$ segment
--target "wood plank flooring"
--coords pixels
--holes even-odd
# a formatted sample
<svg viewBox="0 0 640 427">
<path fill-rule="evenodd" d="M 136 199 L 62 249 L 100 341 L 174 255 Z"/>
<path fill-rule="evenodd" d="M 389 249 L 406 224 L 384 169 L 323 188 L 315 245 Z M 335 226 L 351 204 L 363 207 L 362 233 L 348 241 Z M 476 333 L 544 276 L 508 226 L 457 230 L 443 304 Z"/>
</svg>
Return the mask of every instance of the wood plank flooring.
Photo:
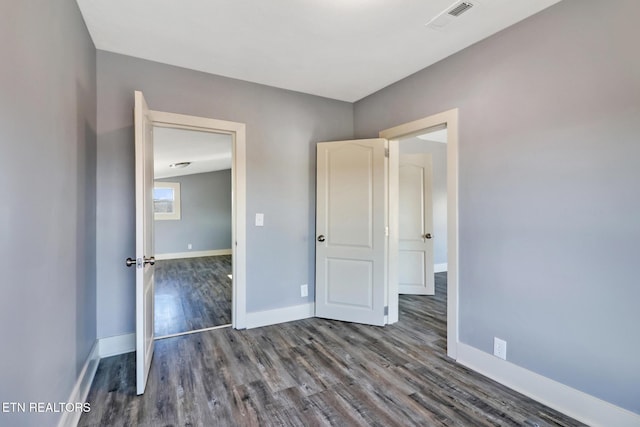
<svg viewBox="0 0 640 427">
<path fill-rule="evenodd" d="M 231 323 L 232 280 L 228 276 L 232 271 L 232 260 L 230 255 L 184 259 L 166 260 L 157 261 L 155 268 L 155 313 L 154 328 L 156 337 L 191 331 Z"/>
<path fill-rule="evenodd" d="M 223 329 L 157 341 L 146 394 L 135 396 L 135 355 L 131 353 L 104 359 L 100 363 L 89 397 L 91 412 L 83 414 L 79 426 L 433 426 L 544 426 L 576 426 L 580 423 L 451 361 L 445 354 L 446 334 L 446 274 L 437 274 L 435 296 L 400 296 L 400 320 L 397 324 L 381 328 L 315 318 L 244 331 Z"/>
</svg>

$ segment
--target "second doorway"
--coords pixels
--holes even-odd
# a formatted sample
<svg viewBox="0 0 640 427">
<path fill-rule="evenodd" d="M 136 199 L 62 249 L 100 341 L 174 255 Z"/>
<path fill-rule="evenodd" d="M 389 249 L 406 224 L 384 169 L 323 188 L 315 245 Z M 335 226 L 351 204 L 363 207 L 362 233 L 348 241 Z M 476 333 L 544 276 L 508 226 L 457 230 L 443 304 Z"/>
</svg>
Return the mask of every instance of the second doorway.
<svg viewBox="0 0 640 427">
<path fill-rule="evenodd" d="M 154 305 L 155 309 L 154 330 L 156 339 L 213 328 L 230 326 L 232 322 L 232 273 L 233 269 L 232 248 L 232 136 L 228 134 L 164 127 L 154 127 L 154 243 L 156 256 Z"/>
</svg>

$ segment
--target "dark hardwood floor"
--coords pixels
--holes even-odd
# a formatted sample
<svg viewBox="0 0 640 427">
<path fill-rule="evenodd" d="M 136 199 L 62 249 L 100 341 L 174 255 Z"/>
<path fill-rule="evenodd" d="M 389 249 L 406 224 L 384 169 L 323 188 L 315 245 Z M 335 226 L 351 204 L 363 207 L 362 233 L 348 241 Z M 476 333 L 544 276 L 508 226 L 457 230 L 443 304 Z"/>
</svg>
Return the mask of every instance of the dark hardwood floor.
<svg viewBox="0 0 640 427">
<path fill-rule="evenodd" d="M 315 318 L 243 331 L 223 329 L 161 340 L 157 342 L 146 393 L 139 397 L 135 395 L 135 355 L 131 353 L 104 359 L 100 363 L 89 397 L 91 412 L 83 414 L 79 426 L 420 426 L 535 426 L 576 426 L 580 423 L 451 361 L 445 354 L 446 332 L 446 274 L 437 274 L 436 296 L 400 296 L 400 322 L 381 328 Z"/>
<path fill-rule="evenodd" d="M 228 276 L 232 271 L 232 260 L 230 255 L 184 259 L 166 260 L 157 261 L 155 268 L 155 314 L 154 327 L 156 336 L 162 336 L 191 331 L 231 323 L 232 280 Z"/>
</svg>

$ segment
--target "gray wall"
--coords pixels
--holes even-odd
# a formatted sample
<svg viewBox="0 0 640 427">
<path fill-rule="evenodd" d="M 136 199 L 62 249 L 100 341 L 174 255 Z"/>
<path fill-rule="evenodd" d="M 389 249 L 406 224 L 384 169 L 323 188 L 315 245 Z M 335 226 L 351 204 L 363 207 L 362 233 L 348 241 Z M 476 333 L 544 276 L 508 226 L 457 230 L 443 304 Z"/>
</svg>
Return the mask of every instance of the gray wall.
<svg viewBox="0 0 640 427">
<path fill-rule="evenodd" d="M 223 170 L 213 172 L 188 175 L 155 180 L 162 182 L 180 182 L 181 204 L 181 220 L 163 220 L 155 221 L 155 255 L 161 254 L 188 252 L 188 244 L 192 243 L 192 251 L 201 251 L 221 249 L 231 249 L 232 231 L 231 183 L 231 170 Z"/>
<path fill-rule="evenodd" d="M 312 300 L 314 293 L 314 271 L 315 241 L 313 236 L 315 211 L 315 143 L 319 141 L 351 138 L 353 133 L 353 104 L 346 103 L 236 80 L 106 52 L 98 51 L 97 59 L 98 103 L 98 215 L 97 276 L 98 298 L 98 337 L 104 337 L 134 332 L 134 270 L 124 267 L 124 260 L 134 253 L 134 193 L 133 90 L 142 90 L 151 109 L 247 123 L 247 311 L 252 312 L 301 304 Z M 265 227 L 253 227 L 255 212 L 265 213 Z M 300 298 L 300 286 L 309 283 L 309 298 Z"/>
<path fill-rule="evenodd" d="M 447 145 L 440 142 L 422 140 L 414 137 L 400 140 L 400 154 L 427 153 L 432 154 L 432 195 L 433 217 L 433 228 L 431 232 L 434 236 L 433 240 L 434 246 L 434 264 L 440 264 L 447 263 L 447 184 L 446 180 L 447 162 Z"/>
<path fill-rule="evenodd" d="M 640 414 L 640 314 L 639 305 L 640 177 L 640 57 L 638 53 L 640 1 L 565 0 L 539 14 L 360 101 L 355 104 L 355 126 L 357 137 L 377 136 L 377 131 L 458 106 L 460 123 L 459 169 L 460 279 L 460 341 L 491 354 L 494 335 L 506 339 L 511 362 Z"/>
<path fill-rule="evenodd" d="M 96 338 L 95 268 L 96 66 L 96 52 L 75 2 L 5 0 L 0 3 L 0 143 L 0 258 L 0 324 L 2 328 L 2 348 L 0 352 L 0 402 L 63 402 L 68 399 L 81 368 Z M 61 414 L 9 414 L 0 412 L 0 425 L 25 426 L 55 425 Z"/>
</svg>

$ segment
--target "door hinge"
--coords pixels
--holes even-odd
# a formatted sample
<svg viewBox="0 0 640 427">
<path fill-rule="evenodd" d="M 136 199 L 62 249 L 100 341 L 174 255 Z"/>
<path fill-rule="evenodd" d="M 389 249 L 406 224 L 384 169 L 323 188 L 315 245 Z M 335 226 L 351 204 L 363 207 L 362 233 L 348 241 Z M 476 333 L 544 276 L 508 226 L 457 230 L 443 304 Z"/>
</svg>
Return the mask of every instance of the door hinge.
<svg viewBox="0 0 640 427">
<path fill-rule="evenodd" d="M 385 226 L 385 236 L 388 237 L 389 235 L 389 227 L 387 226 Z"/>
<path fill-rule="evenodd" d="M 389 156 L 389 148 L 385 148 L 385 157 L 388 158 Z"/>
</svg>

